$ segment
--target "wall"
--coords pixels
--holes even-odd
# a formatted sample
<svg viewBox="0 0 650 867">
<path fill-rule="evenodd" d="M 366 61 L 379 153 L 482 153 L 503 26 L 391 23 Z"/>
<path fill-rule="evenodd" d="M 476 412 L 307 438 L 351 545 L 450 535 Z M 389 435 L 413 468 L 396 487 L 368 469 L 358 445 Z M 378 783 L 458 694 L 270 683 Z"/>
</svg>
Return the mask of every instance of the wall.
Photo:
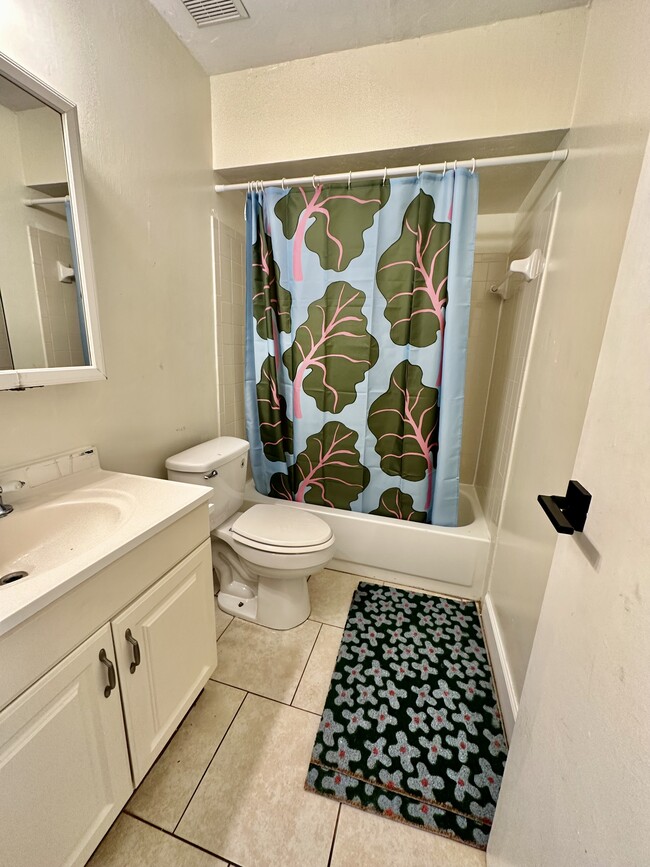
<svg viewBox="0 0 650 867">
<path fill-rule="evenodd" d="M 650 127 L 650 57 L 646 49 L 650 25 L 650 7 L 641 0 L 625 3 L 596 0 L 591 6 L 581 75 L 568 145 L 572 154 L 538 200 L 528 207 L 522 218 L 534 224 L 558 190 L 562 190 L 554 241 L 539 309 L 520 406 L 489 589 L 515 696 L 521 693 L 557 536 L 535 500 L 538 493 L 563 494 L 571 475 L 642 158 Z"/>
<path fill-rule="evenodd" d="M 0 50 L 78 104 L 103 343 L 108 381 L 0 394 L 0 465 L 7 466 L 89 442 L 98 445 L 103 463 L 107 468 L 161 475 L 166 456 L 217 433 L 216 372 L 213 331 L 210 212 L 215 199 L 211 191 L 209 83 L 207 77 L 146 0 L 52 0 L 45 5 L 37 0 L 5 0 L 0 6 Z"/>
<path fill-rule="evenodd" d="M 650 749 L 650 691 L 650 585 L 647 572 L 650 547 L 650 467 L 647 444 L 650 427 L 650 345 L 648 340 L 650 267 L 650 148 L 646 155 L 573 474 L 594 494 L 584 534 L 564 537 L 557 544 L 514 735 L 486 856 L 489 867 L 610 867 L 637 867 L 648 864 L 650 778 L 647 772 Z M 632 17 L 636 26 L 649 32 L 644 20 Z"/>
<path fill-rule="evenodd" d="M 488 26 L 353 50 L 212 77 L 213 161 L 215 168 L 252 165 L 457 141 L 567 127 L 570 121 L 581 58 L 587 12 L 583 7 L 554 13 L 502 22 Z"/>
<path fill-rule="evenodd" d="M 57 112 L 48 107 L 17 112 L 24 178 L 27 184 L 66 183 L 67 176 L 63 146 L 63 137 L 61 117 Z"/>
</svg>

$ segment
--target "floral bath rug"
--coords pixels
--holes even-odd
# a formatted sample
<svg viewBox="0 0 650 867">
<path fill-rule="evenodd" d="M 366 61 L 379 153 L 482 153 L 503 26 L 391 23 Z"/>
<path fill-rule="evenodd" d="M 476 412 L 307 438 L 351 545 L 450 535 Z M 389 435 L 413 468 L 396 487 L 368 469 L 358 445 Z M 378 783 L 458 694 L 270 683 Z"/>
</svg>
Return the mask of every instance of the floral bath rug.
<svg viewBox="0 0 650 867">
<path fill-rule="evenodd" d="M 414 593 L 391 587 L 360 583 L 353 598 L 311 759 L 305 786 L 308 790 L 459 841 L 481 849 L 486 848 L 507 753 L 507 748 L 476 602 Z"/>
</svg>

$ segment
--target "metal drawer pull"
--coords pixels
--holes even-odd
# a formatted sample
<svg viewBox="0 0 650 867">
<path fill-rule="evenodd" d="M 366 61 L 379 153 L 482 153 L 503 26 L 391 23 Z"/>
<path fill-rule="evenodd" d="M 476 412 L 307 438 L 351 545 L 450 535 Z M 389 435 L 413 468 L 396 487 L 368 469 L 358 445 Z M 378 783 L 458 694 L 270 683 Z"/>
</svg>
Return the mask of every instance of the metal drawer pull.
<svg viewBox="0 0 650 867">
<path fill-rule="evenodd" d="M 106 666 L 108 673 L 108 684 L 104 690 L 104 695 L 108 698 L 117 685 L 115 670 L 114 666 L 110 659 L 107 656 L 105 649 L 102 648 L 99 653 L 99 659 L 102 664 Z"/>
<path fill-rule="evenodd" d="M 130 664 L 130 673 L 134 673 L 136 669 L 141 662 L 141 655 L 138 641 L 133 636 L 129 627 L 125 633 L 125 639 L 133 646 L 133 660 Z"/>
</svg>

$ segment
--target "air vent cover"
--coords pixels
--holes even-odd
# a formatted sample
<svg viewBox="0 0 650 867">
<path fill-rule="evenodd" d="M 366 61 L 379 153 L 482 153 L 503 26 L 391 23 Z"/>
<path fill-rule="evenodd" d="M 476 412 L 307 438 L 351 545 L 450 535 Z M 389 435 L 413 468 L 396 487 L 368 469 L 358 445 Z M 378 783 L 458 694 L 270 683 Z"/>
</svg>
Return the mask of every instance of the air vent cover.
<svg viewBox="0 0 650 867">
<path fill-rule="evenodd" d="M 249 16 L 241 0 L 181 0 L 181 1 L 196 23 L 200 27 L 236 20 L 248 18 Z"/>
</svg>

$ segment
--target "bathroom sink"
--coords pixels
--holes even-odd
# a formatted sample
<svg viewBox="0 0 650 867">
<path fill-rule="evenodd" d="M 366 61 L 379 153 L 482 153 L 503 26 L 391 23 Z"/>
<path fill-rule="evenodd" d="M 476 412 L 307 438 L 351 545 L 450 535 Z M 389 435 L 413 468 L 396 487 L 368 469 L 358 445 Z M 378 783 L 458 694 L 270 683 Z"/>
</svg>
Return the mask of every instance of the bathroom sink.
<svg viewBox="0 0 650 867">
<path fill-rule="evenodd" d="M 13 513 L 5 518 L 0 526 L 0 578 L 9 572 L 24 571 L 29 577 L 73 559 L 103 540 L 128 519 L 134 508 L 132 498 L 115 491 L 111 497 L 93 495 L 91 491 L 80 497 L 65 497 L 23 508 L 17 507 Z"/>
<path fill-rule="evenodd" d="M 45 459 L 42 463 L 15 468 L 3 473 L 5 483 L 14 480 L 26 480 L 23 488 L 6 492 L 5 502 L 13 506 L 13 511 L 0 519 L 0 636 L 66 593 L 201 504 L 207 504 L 213 489 L 152 478 L 101 470 L 95 449 Z M 206 538 L 209 532 L 208 512 L 205 508 Z"/>
</svg>

